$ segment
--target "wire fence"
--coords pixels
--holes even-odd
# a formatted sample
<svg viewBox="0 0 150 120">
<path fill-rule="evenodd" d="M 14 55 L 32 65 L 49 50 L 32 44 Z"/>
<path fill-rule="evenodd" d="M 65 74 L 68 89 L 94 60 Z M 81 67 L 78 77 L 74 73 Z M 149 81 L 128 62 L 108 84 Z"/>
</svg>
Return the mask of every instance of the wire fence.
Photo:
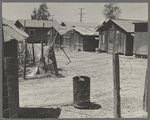
<svg viewBox="0 0 150 120">
<path fill-rule="evenodd" d="M 71 51 L 65 48 L 65 51 L 71 60 L 71 64 L 62 50 L 55 51 L 56 58 L 57 62 L 57 66 L 63 70 L 58 73 L 63 75 L 60 77 L 56 77 L 55 75 L 38 77 L 28 79 L 24 80 L 21 78 L 19 78 L 19 89 L 20 107 L 61 107 L 63 111 L 60 117 L 71 117 L 80 118 L 109 117 L 113 117 L 114 106 L 113 91 L 113 75 L 112 54 L 91 52 L 75 51 Z M 123 115 L 126 116 L 128 111 L 135 111 L 135 108 L 139 108 L 142 109 L 141 105 L 142 105 L 143 96 L 144 90 L 144 83 L 147 63 L 147 59 L 135 58 L 133 56 L 129 56 L 119 55 L 120 63 L 121 101 L 121 110 Z M 100 113 L 101 108 L 97 111 L 84 111 L 76 109 L 72 106 L 74 94 L 75 89 L 73 89 L 73 76 L 86 76 L 90 77 L 90 101 L 102 107 L 103 112 Z M 36 67 L 28 67 L 30 72 Z M 47 48 L 45 46 L 44 50 Z M 37 53 L 39 54 L 39 50 Z M 92 108 L 95 109 L 97 108 Z"/>
<path fill-rule="evenodd" d="M 120 82 L 121 90 L 121 104 L 122 110 L 121 114 L 125 115 L 131 115 L 129 116 L 134 117 L 138 115 L 140 116 L 142 114 L 139 112 L 137 113 L 137 110 L 138 111 L 142 110 L 143 104 L 143 100 L 144 88 L 145 80 L 147 65 L 147 59 L 131 57 L 120 56 L 120 78 L 121 84 Z M 136 111 L 135 113 L 131 111 Z"/>
</svg>

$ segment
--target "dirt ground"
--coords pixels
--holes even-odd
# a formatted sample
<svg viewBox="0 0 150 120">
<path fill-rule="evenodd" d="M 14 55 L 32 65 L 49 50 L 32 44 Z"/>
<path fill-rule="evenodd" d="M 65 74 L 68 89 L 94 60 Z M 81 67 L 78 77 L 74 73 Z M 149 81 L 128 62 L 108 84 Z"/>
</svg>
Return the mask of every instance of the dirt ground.
<svg viewBox="0 0 150 120">
<path fill-rule="evenodd" d="M 34 79 L 29 78 L 25 80 L 19 77 L 19 87 L 20 107 L 34 107 L 38 108 L 39 107 L 48 108 L 52 107 L 57 108 L 57 107 L 61 108 L 61 113 L 59 118 L 114 118 L 114 109 L 113 86 L 113 76 L 112 59 L 112 55 L 105 53 L 87 52 L 83 52 L 71 51 L 65 50 L 71 61 L 71 63 L 67 64 L 69 61 L 63 52 L 60 50 L 57 52 L 56 50 L 56 56 L 58 68 L 62 68 L 62 71 L 58 72 L 65 77 L 57 77 L 54 75 L 47 77 L 40 78 L 36 75 Z M 121 114 L 122 118 L 145 118 L 148 116 L 147 112 L 143 111 L 142 107 L 144 88 L 145 77 L 147 64 L 147 59 L 137 58 L 132 57 L 134 56 L 129 56 L 119 55 L 120 65 L 120 80 L 121 92 L 120 90 L 121 98 Z M 72 106 L 73 100 L 73 77 L 77 76 L 81 76 L 81 75 L 90 77 L 90 101 L 95 103 L 101 107 L 98 109 L 95 108 L 91 109 L 77 109 Z"/>
</svg>

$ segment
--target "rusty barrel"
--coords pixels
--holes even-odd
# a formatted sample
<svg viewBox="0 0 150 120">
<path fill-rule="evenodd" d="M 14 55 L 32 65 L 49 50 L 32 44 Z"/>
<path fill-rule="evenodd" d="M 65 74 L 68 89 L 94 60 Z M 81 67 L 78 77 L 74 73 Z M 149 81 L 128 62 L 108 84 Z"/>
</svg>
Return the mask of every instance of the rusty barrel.
<svg viewBox="0 0 150 120">
<path fill-rule="evenodd" d="M 90 78 L 86 76 L 77 76 L 73 77 L 73 95 L 74 93 L 73 98 L 74 102 L 73 100 L 73 106 L 77 108 L 82 108 L 80 109 L 85 108 L 89 108 L 90 98 Z"/>
</svg>

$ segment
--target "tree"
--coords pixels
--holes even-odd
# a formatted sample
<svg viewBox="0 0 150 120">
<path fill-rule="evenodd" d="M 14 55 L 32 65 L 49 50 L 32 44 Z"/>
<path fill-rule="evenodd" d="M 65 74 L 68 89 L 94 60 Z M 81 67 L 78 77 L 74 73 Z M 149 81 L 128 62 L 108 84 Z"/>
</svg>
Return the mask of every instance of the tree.
<svg viewBox="0 0 150 120">
<path fill-rule="evenodd" d="M 108 18 L 113 19 L 119 18 L 120 14 L 121 14 L 121 10 L 119 6 L 117 6 L 117 3 L 108 3 L 110 4 L 105 4 L 104 6 L 104 10 L 102 12 L 103 15 Z"/>
<path fill-rule="evenodd" d="M 33 12 L 31 15 L 31 19 L 34 20 L 49 20 L 50 14 L 48 10 L 47 4 L 45 3 L 41 3 L 37 11 L 36 7 L 35 9 L 34 7 Z"/>
</svg>

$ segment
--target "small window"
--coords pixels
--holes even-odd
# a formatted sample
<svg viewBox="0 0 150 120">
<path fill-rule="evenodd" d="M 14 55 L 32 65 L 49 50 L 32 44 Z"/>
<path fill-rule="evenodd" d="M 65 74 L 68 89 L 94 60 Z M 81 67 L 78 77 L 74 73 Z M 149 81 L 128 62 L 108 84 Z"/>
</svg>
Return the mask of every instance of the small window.
<svg viewBox="0 0 150 120">
<path fill-rule="evenodd" d="M 103 43 L 105 43 L 105 35 L 103 35 Z"/>
<path fill-rule="evenodd" d="M 34 29 L 30 29 L 29 32 L 29 36 L 35 36 L 35 30 Z"/>
</svg>

